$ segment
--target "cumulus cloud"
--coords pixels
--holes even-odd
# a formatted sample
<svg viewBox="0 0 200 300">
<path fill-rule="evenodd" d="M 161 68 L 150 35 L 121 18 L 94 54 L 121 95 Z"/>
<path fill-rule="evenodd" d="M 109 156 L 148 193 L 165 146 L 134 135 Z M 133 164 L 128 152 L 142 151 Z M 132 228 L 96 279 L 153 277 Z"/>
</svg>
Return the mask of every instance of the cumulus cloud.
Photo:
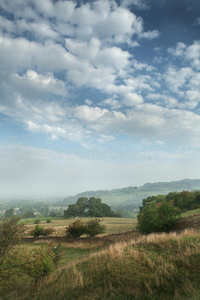
<svg viewBox="0 0 200 300">
<path fill-rule="evenodd" d="M 159 30 L 145 31 L 144 27 L 145 21 L 139 16 L 129 10 L 129 5 L 134 5 L 138 8 L 148 9 L 144 1 L 136 0 L 118 2 L 105 0 L 91 1 L 77 5 L 76 1 L 59 1 L 45 0 L 9 1 L 2 0 L 1 5 L 3 11 L 12 15 L 10 19 L 6 18 L 6 14 L 0 17 L 0 62 L 1 66 L 0 79 L 0 85 L 2 93 L 0 111 L 5 114 L 22 122 L 30 132 L 43 133 L 51 139 L 63 139 L 71 141 L 79 141 L 83 144 L 92 137 L 101 142 L 108 142 L 112 136 L 109 132 L 124 134 L 128 136 L 148 135 L 152 134 L 159 138 L 164 134 L 170 135 L 170 130 L 176 128 L 175 132 L 182 132 L 182 120 L 177 117 L 179 113 L 192 132 L 192 122 L 188 121 L 187 110 L 192 110 L 197 107 L 200 95 L 198 66 L 200 61 L 199 50 L 199 40 L 188 46 L 180 41 L 174 48 L 168 49 L 168 54 L 190 64 L 177 67 L 172 64 L 167 66 L 165 74 L 162 76 L 156 68 L 145 62 L 136 60 L 132 46 L 138 46 L 141 39 L 146 39 L 148 43 L 160 35 Z M 160 92 L 165 83 L 168 91 Z M 89 99 L 85 96 L 86 90 L 91 92 Z M 170 125 L 174 117 L 178 120 L 176 124 Z M 194 118 L 198 127 L 198 118 L 194 112 Z M 148 103 L 149 99 L 155 101 L 153 104 Z"/>
<path fill-rule="evenodd" d="M 168 49 L 169 53 L 170 53 L 176 56 L 180 56 L 182 57 L 189 62 L 190 62 L 192 68 L 199 70 L 200 68 L 200 41 L 196 40 L 198 41 L 194 41 L 194 43 L 188 46 L 181 42 L 178 43 L 176 47 L 177 48 L 170 48 Z"/>
</svg>

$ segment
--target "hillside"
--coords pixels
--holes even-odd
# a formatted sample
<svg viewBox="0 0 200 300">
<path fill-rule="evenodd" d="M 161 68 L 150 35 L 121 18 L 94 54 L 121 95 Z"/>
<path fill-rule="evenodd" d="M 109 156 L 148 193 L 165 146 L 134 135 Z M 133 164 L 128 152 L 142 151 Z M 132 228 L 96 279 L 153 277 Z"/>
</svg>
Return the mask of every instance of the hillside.
<svg viewBox="0 0 200 300">
<path fill-rule="evenodd" d="M 79 259 L 69 261 L 59 268 L 54 273 L 38 284 L 37 290 L 34 286 L 14 296 L 17 300 L 28 299 L 43 300 L 53 299 L 57 300 L 72 299 L 92 300 L 97 299 L 136 299 L 134 300 L 152 299 L 156 300 L 161 299 L 199 299 L 200 295 L 199 277 L 200 273 L 200 251 L 199 247 L 200 237 L 199 232 L 190 229 L 185 231 L 180 234 L 175 233 L 165 234 L 153 234 L 146 236 L 140 236 L 126 242 L 120 242 L 108 245 L 105 249 L 96 249 Z M 73 252 L 77 251 L 74 244 Z M 7 299 L 14 299 L 12 295 Z"/>
<path fill-rule="evenodd" d="M 108 190 L 88 191 L 72 196 L 67 197 L 55 205 L 65 205 L 74 204 L 78 198 L 82 197 L 86 197 L 88 198 L 92 197 L 101 198 L 103 202 L 111 206 L 112 209 L 126 209 L 132 211 L 140 206 L 143 199 L 149 196 L 162 194 L 166 194 L 173 191 L 179 191 L 186 190 L 190 191 L 200 189 L 200 179 L 185 179 L 178 181 L 164 182 L 150 183 L 146 183 L 142 186 L 138 187 L 136 186 L 132 186 L 119 189 Z"/>
</svg>

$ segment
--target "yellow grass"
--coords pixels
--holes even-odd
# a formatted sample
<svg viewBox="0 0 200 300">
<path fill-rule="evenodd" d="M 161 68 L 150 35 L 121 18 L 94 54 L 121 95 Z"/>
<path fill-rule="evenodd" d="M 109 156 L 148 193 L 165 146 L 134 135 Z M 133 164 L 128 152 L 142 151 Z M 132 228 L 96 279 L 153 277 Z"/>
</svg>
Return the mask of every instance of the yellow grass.
<svg viewBox="0 0 200 300">
<path fill-rule="evenodd" d="M 103 221 L 101 222 L 106 225 L 106 233 L 104 234 L 113 234 L 135 229 L 137 224 L 137 220 L 136 219 L 126 218 L 99 218 Z M 46 223 L 46 221 L 41 221 L 39 225 L 44 227 L 45 228 L 53 227 L 55 231 L 54 230 L 53 236 L 59 236 L 61 237 L 65 235 L 65 233 L 66 227 L 73 223 L 76 219 L 64 219 L 60 220 L 52 220 L 51 223 Z M 35 227 L 35 225 L 32 221 L 31 223 L 27 223 L 28 232 L 29 231 Z M 80 219 L 84 222 L 88 222 L 87 221 L 92 218 L 82 218 Z"/>
</svg>

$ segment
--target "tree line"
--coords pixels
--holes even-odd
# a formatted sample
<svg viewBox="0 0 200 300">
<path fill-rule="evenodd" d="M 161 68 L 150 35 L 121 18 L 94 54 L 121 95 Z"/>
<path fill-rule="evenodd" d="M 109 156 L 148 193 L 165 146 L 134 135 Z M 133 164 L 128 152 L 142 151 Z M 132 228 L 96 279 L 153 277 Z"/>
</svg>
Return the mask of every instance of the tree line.
<svg viewBox="0 0 200 300">
<path fill-rule="evenodd" d="M 111 210 L 110 206 L 104 203 L 101 202 L 103 201 L 99 198 L 92 197 L 89 199 L 86 197 L 80 197 L 75 204 L 73 204 L 69 205 L 67 210 L 64 211 L 64 217 L 66 218 L 85 217 L 121 217 L 121 215 Z"/>
<path fill-rule="evenodd" d="M 152 232 L 168 232 L 174 229 L 174 226 L 181 217 L 181 213 L 185 211 L 200 208 L 200 191 L 183 191 L 181 192 L 171 192 L 166 195 L 150 196 L 142 200 L 142 206 L 140 207 L 140 211 L 137 217 L 138 221 L 138 228 L 140 232 L 144 234 L 148 234 Z"/>
</svg>

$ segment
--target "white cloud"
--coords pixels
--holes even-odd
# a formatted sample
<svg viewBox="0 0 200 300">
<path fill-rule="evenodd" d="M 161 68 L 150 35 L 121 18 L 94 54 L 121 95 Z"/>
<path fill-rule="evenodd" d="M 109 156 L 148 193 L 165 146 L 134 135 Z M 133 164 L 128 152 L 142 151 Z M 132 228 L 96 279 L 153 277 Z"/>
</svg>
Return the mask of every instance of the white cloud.
<svg viewBox="0 0 200 300">
<path fill-rule="evenodd" d="M 145 2 L 147 1 L 141 0 L 122 0 L 121 4 L 126 7 L 131 6 L 129 5 L 134 5 L 139 8 L 144 9 L 148 9 L 148 7 L 146 3 Z"/>
<path fill-rule="evenodd" d="M 181 57 L 187 61 L 189 61 L 191 64 L 192 68 L 196 69 L 194 70 L 199 70 L 200 68 L 200 41 L 198 40 L 196 41 L 194 41 L 194 43 L 188 46 L 181 42 L 178 43 L 176 47 L 177 48 L 170 48 L 168 49 L 169 53 L 172 53 L 173 55 Z"/>
<path fill-rule="evenodd" d="M 80 106 L 76 107 L 75 111 L 75 115 L 78 119 L 83 120 L 88 122 L 92 122 L 96 121 L 102 117 L 109 112 L 108 111 L 107 109 L 102 109 L 98 107 L 90 107 L 86 105 L 82 105 L 84 106 Z"/>
<path fill-rule="evenodd" d="M 58 95 L 62 96 L 66 96 L 67 95 L 67 91 L 64 82 L 55 78 L 54 77 L 52 73 L 47 73 L 46 75 L 38 74 L 36 71 L 32 70 L 27 70 L 26 74 L 25 74 L 21 76 L 17 74 L 15 74 L 12 78 L 12 80 L 13 86 L 16 92 L 19 91 L 22 95 L 25 93 L 27 97 L 29 93 L 30 95 L 31 93 L 31 98 L 34 94 L 36 96 L 40 96 L 41 98 L 41 93 L 46 93 Z"/>
<path fill-rule="evenodd" d="M 186 44 L 185 44 L 181 42 L 177 43 L 177 44 L 176 48 L 168 48 L 168 52 L 176 56 L 181 56 L 183 55 L 186 48 Z"/>
<path fill-rule="evenodd" d="M 199 70 L 200 70 L 200 41 L 195 41 L 192 45 L 188 46 L 185 51 L 185 58 L 190 61 L 193 68 Z"/>
<path fill-rule="evenodd" d="M 167 69 L 167 71 L 164 77 L 169 86 L 172 91 L 176 92 L 180 92 L 180 90 L 179 89 L 191 78 L 193 74 L 193 70 L 190 67 L 182 68 L 178 70 L 175 67 L 171 66 Z"/>
<path fill-rule="evenodd" d="M 129 93 L 127 94 L 126 95 L 124 99 L 123 102 L 126 106 L 135 106 L 139 104 L 143 103 L 143 99 L 142 96 L 135 93 Z"/>
<path fill-rule="evenodd" d="M 119 101 L 113 98 L 108 98 L 104 100 L 103 99 L 102 104 L 105 105 L 109 106 L 113 109 L 117 109 L 121 108 L 122 105 L 121 105 Z"/>
<path fill-rule="evenodd" d="M 141 38 L 145 38 L 149 40 L 155 39 L 156 38 L 160 36 L 160 32 L 157 30 L 152 30 L 154 31 L 143 32 L 139 35 Z"/>
</svg>

